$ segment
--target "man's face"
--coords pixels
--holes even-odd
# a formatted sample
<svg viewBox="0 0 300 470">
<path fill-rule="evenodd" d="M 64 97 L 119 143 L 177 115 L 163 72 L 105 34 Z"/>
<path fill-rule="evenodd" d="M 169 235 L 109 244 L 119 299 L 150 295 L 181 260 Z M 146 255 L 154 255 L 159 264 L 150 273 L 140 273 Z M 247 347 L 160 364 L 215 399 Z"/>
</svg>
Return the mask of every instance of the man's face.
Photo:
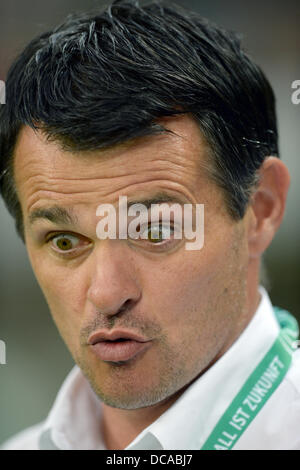
<svg viewBox="0 0 300 470">
<path fill-rule="evenodd" d="M 21 130 L 15 153 L 15 178 L 24 217 L 26 244 L 34 272 L 47 301 L 54 320 L 71 353 L 99 397 L 107 404 L 117 408 L 132 409 L 158 404 L 179 393 L 229 347 L 246 315 L 248 255 L 246 219 L 235 223 L 227 213 L 222 192 L 207 177 L 201 165 L 208 162 L 208 148 L 195 123 L 188 115 L 165 119 L 163 124 L 179 136 L 165 134 L 138 139 L 131 144 L 104 151 L 82 152 L 78 154 L 63 152 L 57 144 L 48 142 L 40 133 L 36 134 L 27 126 Z M 184 240 L 163 240 L 162 244 L 143 239 L 97 239 L 96 228 L 99 218 L 95 213 L 99 204 L 110 203 L 117 207 L 120 194 L 135 201 L 149 199 L 158 193 L 163 193 L 191 204 L 204 204 L 204 247 L 200 250 L 186 251 Z M 104 361 L 97 356 L 88 341 L 92 333 L 103 329 L 110 331 L 123 328 L 141 336 L 148 341 L 147 346 L 141 353 L 123 362 Z M 69 211 L 75 220 L 72 224 L 51 221 L 41 217 L 30 222 L 29 216 L 38 209 L 46 209 L 57 206 Z M 62 233 L 67 239 L 65 247 L 61 244 Z M 61 237 L 50 240 L 53 235 Z"/>
</svg>

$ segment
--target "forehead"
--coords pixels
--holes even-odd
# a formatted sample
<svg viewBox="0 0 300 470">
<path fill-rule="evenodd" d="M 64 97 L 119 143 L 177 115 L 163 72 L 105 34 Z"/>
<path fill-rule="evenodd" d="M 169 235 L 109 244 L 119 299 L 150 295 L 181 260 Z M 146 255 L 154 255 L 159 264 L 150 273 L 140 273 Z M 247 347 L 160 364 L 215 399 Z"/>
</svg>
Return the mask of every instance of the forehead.
<svg viewBox="0 0 300 470">
<path fill-rule="evenodd" d="M 163 182 L 184 187 L 188 189 L 198 184 L 200 178 L 204 179 L 204 168 L 208 167 L 208 154 L 210 150 L 195 121 L 188 115 L 166 118 L 158 121 L 175 134 L 167 133 L 135 139 L 104 150 L 73 152 L 63 151 L 60 145 L 56 142 L 47 141 L 46 136 L 39 131 L 35 133 L 29 126 L 24 126 L 20 132 L 14 154 L 14 168 L 16 184 L 22 207 L 26 212 L 43 197 L 51 198 L 73 196 L 73 203 L 77 195 L 88 193 L 90 198 L 95 194 L 103 198 L 121 190 L 125 191 L 135 187 L 156 182 Z"/>
</svg>

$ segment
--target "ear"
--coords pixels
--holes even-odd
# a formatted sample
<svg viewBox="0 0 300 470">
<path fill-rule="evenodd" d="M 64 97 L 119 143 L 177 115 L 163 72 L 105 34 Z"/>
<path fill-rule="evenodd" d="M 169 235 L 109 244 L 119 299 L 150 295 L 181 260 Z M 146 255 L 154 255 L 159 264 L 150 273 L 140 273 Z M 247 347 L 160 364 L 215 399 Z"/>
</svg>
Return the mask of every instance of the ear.
<svg viewBox="0 0 300 470">
<path fill-rule="evenodd" d="M 290 174 L 285 164 L 277 157 L 270 156 L 265 159 L 259 170 L 260 180 L 257 189 L 252 195 L 249 208 L 248 231 L 248 238 L 249 254 L 250 258 L 255 258 L 260 257 L 270 244 L 283 219 L 288 191 L 290 183 Z"/>
</svg>

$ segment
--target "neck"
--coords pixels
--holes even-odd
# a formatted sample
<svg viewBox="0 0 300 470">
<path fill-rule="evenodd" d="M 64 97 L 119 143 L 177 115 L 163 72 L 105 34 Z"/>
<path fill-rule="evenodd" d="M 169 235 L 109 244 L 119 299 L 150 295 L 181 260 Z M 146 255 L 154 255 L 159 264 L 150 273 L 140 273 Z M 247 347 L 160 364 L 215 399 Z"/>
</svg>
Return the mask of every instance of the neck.
<svg viewBox="0 0 300 470">
<path fill-rule="evenodd" d="M 102 430 L 102 434 L 105 445 L 108 450 L 123 450 L 147 427 L 162 415 L 175 402 L 188 386 L 180 390 L 170 397 L 159 403 L 148 407 L 130 410 L 114 408 L 102 403 L 103 409 Z"/>
</svg>

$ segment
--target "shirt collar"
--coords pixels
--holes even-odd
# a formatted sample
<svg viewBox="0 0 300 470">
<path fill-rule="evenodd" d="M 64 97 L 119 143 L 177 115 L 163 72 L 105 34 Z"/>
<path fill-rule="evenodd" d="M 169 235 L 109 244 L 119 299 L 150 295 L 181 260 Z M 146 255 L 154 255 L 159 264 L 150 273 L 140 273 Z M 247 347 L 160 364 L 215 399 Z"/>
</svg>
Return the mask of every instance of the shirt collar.
<svg viewBox="0 0 300 470">
<path fill-rule="evenodd" d="M 190 386 L 185 391 L 175 403 L 154 422 L 140 433 L 128 446 L 126 450 L 149 449 L 155 450 L 162 449 L 172 450 L 181 449 L 192 450 L 201 448 L 203 444 L 224 412 L 248 377 L 272 345 L 278 334 L 279 328 L 268 293 L 263 287 L 259 286 L 261 297 L 259 305 L 253 317 L 241 334 L 224 355 Z M 100 401 L 91 388 L 78 366 L 75 366 L 69 374 L 59 392 L 52 408 L 44 425 L 40 438 L 40 449 L 54 448 L 61 449 L 105 449 L 100 433 L 100 425 L 102 414 Z"/>
<path fill-rule="evenodd" d="M 52 408 L 46 420 L 43 425 L 39 440 L 39 446 L 41 450 L 84 450 L 105 449 L 100 430 L 100 425 L 102 414 L 101 403 L 81 371 L 77 364 L 69 373 L 59 391 Z"/>
</svg>

